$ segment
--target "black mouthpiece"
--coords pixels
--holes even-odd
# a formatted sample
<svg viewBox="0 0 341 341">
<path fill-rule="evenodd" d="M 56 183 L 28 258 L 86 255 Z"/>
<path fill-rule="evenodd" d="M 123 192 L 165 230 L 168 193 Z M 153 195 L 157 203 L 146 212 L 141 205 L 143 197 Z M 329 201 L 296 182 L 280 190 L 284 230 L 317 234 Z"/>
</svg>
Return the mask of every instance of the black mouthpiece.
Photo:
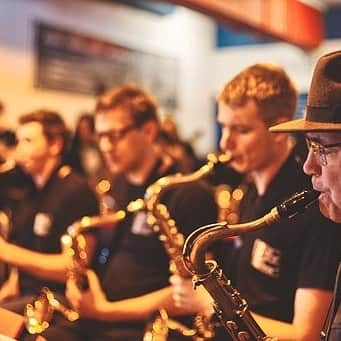
<svg viewBox="0 0 341 341">
<path fill-rule="evenodd" d="M 305 190 L 295 194 L 291 197 L 276 207 L 281 218 L 290 218 L 296 215 L 296 214 L 303 213 L 307 207 L 311 205 L 315 201 L 316 201 L 320 193 L 312 190 Z"/>
</svg>

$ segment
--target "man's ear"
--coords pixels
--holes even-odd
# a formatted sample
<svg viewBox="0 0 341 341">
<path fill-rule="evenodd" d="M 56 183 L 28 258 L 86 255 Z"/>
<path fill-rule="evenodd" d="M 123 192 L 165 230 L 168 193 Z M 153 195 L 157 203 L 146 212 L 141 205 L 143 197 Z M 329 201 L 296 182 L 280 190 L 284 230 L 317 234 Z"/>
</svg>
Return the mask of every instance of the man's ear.
<svg viewBox="0 0 341 341">
<path fill-rule="evenodd" d="M 159 126 L 157 122 L 152 120 L 144 123 L 142 127 L 143 131 L 146 135 L 146 136 L 150 137 L 151 141 L 155 141 L 159 132 Z"/>
<path fill-rule="evenodd" d="M 61 155 L 63 149 L 64 143 L 63 139 L 60 137 L 56 137 L 55 139 L 50 142 L 50 151 L 52 156 L 57 156 Z"/>
</svg>

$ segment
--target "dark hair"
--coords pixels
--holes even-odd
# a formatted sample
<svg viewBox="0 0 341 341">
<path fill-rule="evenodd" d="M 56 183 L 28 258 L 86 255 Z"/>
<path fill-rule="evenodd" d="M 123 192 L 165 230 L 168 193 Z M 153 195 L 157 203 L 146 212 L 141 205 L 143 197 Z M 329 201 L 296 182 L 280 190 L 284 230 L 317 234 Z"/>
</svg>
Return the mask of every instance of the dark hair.
<svg viewBox="0 0 341 341">
<path fill-rule="evenodd" d="M 0 141 L 4 143 L 7 147 L 11 147 L 16 145 L 16 137 L 15 133 L 11 130 L 7 130 L 0 132 Z"/>
<path fill-rule="evenodd" d="M 148 121 L 158 121 L 157 112 L 157 106 L 155 101 L 152 96 L 140 87 L 134 84 L 126 84 L 111 89 L 99 97 L 94 114 L 99 114 L 112 109 L 121 108 L 125 109 L 131 114 L 134 121 L 138 126 Z"/>
<path fill-rule="evenodd" d="M 82 143 L 80 129 L 81 122 L 86 122 L 90 129 L 93 135 L 95 131 L 94 122 L 94 117 L 91 113 L 83 112 L 79 117 L 76 126 L 73 137 L 72 137 L 69 150 L 65 158 L 66 163 L 70 165 L 73 169 L 77 170 L 80 174 L 86 175 L 86 171 L 83 165 L 82 160 L 81 151 L 82 153 Z"/>
<path fill-rule="evenodd" d="M 77 135 L 80 126 L 83 121 L 86 121 L 89 126 L 90 130 L 94 133 L 95 129 L 94 121 L 94 117 L 91 113 L 83 112 L 79 117 L 76 125 L 76 129 L 75 131 Z"/>
<path fill-rule="evenodd" d="M 19 118 L 19 124 L 21 125 L 32 122 L 37 122 L 41 124 L 43 129 L 43 133 L 46 137 L 48 141 L 52 141 L 58 137 L 63 139 L 63 149 L 62 153 L 64 153 L 68 145 L 69 139 L 69 132 L 66 126 L 64 121 L 60 115 L 60 114 L 54 111 L 43 109 L 41 109 L 24 115 Z"/>
<path fill-rule="evenodd" d="M 245 69 L 235 76 L 232 80 L 227 83 L 220 94 L 218 95 L 217 100 L 222 102 L 232 107 L 239 107 L 245 105 L 248 100 L 254 100 L 260 110 L 259 111 L 265 123 L 268 125 L 275 123 L 279 117 L 290 119 L 294 117 L 297 104 L 297 91 L 295 85 L 283 69 L 278 66 L 270 64 L 255 64 Z"/>
</svg>

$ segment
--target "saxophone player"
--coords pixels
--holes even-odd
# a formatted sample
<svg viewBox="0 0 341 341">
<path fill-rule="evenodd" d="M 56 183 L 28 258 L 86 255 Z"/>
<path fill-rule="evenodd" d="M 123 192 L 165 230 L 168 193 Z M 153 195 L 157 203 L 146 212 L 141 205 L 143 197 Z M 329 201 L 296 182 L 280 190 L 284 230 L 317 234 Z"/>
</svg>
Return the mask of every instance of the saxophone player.
<svg viewBox="0 0 341 341">
<path fill-rule="evenodd" d="M 17 144 L 15 152 L 17 165 L 13 170 L 0 175 L 1 199 L 1 204 L 8 205 L 11 210 L 11 222 L 12 226 L 8 242 L 0 237 L 0 260 L 10 265 L 12 270 L 7 280 L 0 289 L 0 306 L 23 315 L 26 304 L 33 302 L 43 286 L 47 286 L 62 297 L 64 293 L 68 257 L 62 254 L 59 239 L 66 231 L 68 225 L 85 215 L 93 215 L 98 213 L 98 205 L 95 193 L 90 188 L 86 181 L 69 167 L 63 163 L 63 156 L 67 147 L 68 133 L 66 125 L 60 115 L 56 112 L 43 109 L 20 116 L 19 125 L 16 132 Z M 91 235 L 88 239 L 89 251 L 91 245 L 95 245 L 95 240 Z"/>
<path fill-rule="evenodd" d="M 339 258 L 340 235 L 337 230 L 337 226 L 323 217 L 316 206 L 298 218 L 287 222 L 281 222 L 262 230 L 243 235 L 236 244 L 236 256 L 223 262 L 224 273 L 232 279 L 232 284 L 247 301 L 256 321 L 267 335 L 276 337 L 280 340 L 296 340 L 312 341 L 319 340 L 319 334 L 331 300 L 333 284 Z M 268 130 L 269 126 L 292 119 L 296 110 L 297 92 L 292 81 L 281 67 L 270 64 L 255 64 L 243 70 L 225 85 L 218 97 L 218 122 L 222 129 L 220 148 L 233 156 L 229 166 L 248 176 L 249 184 L 239 211 L 242 223 L 261 217 L 274 206 L 294 193 L 311 186 L 309 179 L 303 172 L 300 161 L 302 155 L 287 134 L 271 134 Z M 201 301 L 186 281 L 172 277 L 175 292 L 174 297 L 179 306 L 192 306 L 195 310 L 207 311 L 210 299 L 204 294 Z M 224 259 L 224 249 L 220 257 Z"/>
<path fill-rule="evenodd" d="M 88 270 L 89 290 L 81 292 L 72 280 L 68 281 L 66 294 L 73 307 L 80 314 L 80 319 L 73 324 L 61 319 L 47 329 L 43 335 L 50 340 L 121 340 L 130 341 L 142 340 L 146 322 L 152 313 L 161 308 L 165 308 L 169 314 L 178 313 L 172 298 L 172 289 L 169 285 L 169 259 L 162 244 L 146 220 L 146 212 L 141 211 L 131 215 L 116 226 L 110 245 L 112 251 L 107 261 L 103 260 L 105 254 L 100 253 L 103 266 L 97 268 L 98 276 L 92 271 Z M 159 130 L 156 105 L 152 97 L 138 86 L 129 84 L 113 88 L 99 97 L 95 112 L 95 128 L 100 149 L 113 175 L 112 192 L 118 208 L 125 209 L 132 200 L 143 198 L 147 188 L 159 178 L 177 171 L 176 166 L 161 154 L 155 143 Z M 171 216 L 185 235 L 204 221 L 213 223 L 216 218 L 216 207 L 213 197 L 204 185 L 198 184 L 182 186 L 166 193 L 162 201 L 168 207 Z"/>
<path fill-rule="evenodd" d="M 303 134 L 306 139 L 309 151 L 303 167 L 304 172 L 310 176 L 314 189 L 321 193 L 319 197 L 319 206 L 323 215 L 335 222 L 341 223 L 341 177 L 340 173 L 341 157 L 341 113 L 340 109 L 341 101 L 341 80 L 339 76 L 341 73 L 341 51 L 335 51 L 321 57 L 316 64 L 308 95 L 306 114 L 303 119 L 287 122 L 270 128 L 272 132 L 294 132 Z M 328 318 L 321 334 L 323 340 L 336 341 L 341 339 L 341 326 L 340 283 L 341 279 L 339 275 L 336 281 L 333 300 Z M 328 245 L 323 245 L 326 253 Z"/>
</svg>

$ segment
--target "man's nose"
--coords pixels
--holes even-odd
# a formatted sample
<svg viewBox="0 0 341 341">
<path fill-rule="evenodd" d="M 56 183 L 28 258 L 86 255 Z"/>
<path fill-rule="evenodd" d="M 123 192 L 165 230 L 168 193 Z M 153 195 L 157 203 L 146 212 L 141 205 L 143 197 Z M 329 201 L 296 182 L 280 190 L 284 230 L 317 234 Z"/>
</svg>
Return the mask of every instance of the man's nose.
<svg viewBox="0 0 341 341">
<path fill-rule="evenodd" d="M 303 166 L 303 171 L 308 175 L 316 175 L 320 174 L 320 170 L 321 168 L 320 163 L 318 158 L 319 158 L 318 154 L 313 152 L 314 151 L 310 148 L 309 147 L 307 156 Z"/>
<path fill-rule="evenodd" d="M 233 139 L 231 130 L 227 129 L 224 129 L 221 136 L 220 141 L 220 146 L 221 150 L 225 151 L 230 148 L 233 147 Z"/>
<path fill-rule="evenodd" d="M 113 144 L 107 136 L 102 136 L 99 141 L 98 146 L 99 144 L 99 149 L 103 152 L 110 152 L 113 148 Z"/>
</svg>

